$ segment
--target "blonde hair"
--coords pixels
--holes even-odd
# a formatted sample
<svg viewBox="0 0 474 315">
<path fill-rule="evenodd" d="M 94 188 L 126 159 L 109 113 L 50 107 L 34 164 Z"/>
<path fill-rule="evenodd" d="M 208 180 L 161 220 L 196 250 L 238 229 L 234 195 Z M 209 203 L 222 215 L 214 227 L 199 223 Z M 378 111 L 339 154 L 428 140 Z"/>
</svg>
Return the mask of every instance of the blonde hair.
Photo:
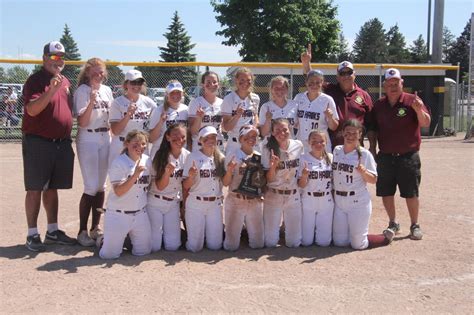
<svg viewBox="0 0 474 315">
<path fill-rule="evenodd" d="M 254 88 L 254 82 L 255 78 L 253 74 L 249 68 L 245 67 L 241 67 L 237 69 L 234 75 L 234 80 L 235 90 L 237 90 L 237 84 L 236 84 L 238 77 L 242 74 L 247 74 L 251 76 L 251 84 L 249 90 L 251 92 L 253 92 Z"/>
<path fill-rule="evenodd" d="M 128 148 L 127 150 L 126 144 L 130 143 L 134 138 L 142 139 L 146 141 L 148 144 L 148 140 L 149 136 L 147 132 L 135 129 L 129 132 L 128 132 L 123 143 L 124 143 L 124 147 L 122 151 L 121 150 L 121 154 L 128 152 Z"/>
<path fill-rule="evenodd" d="M 78 86 L 85 84 L 90 85 L 90 74 L 91 68 L 95 67 L 96 66 L 100 66 L 104 68 L 105 74 L 104 72 L 105 80 L 107 80 L 108 76 L 108 75 L 105 62 L 99 58 L 91 58 L 83 65 L 78 76 Z"/>
<path fill-rule="evenodd" d="M 168 108 L 169 110 L 170 105 L 168 97 L 168 93 L 166 93 L 164 99 L 163 108 L 164 106 L 164 112 L 167 112 Z M 167 86 L 171 83 L 178 83 L 182 84 L 177 80 L 173 79 L 174 80 L 169 80 L 167 84 L 165 85 Z M 183 94 L 184 96 L 184 92 L 182 92 Z"/>
<path fill-rule="evenodd" d="M 275 76 L 277 77 L 273 77 L 270 82 L 269 89 L 270 100 L 274 101 L 273 100 L 273 98 L 272 91 L 273 87 L 276 82 L 283 82 L 284 86 L 289 90 L 289 81 L 286 77 L 280 76 Z M 288 98 L 288 95 L 286 95 L 286 98 Z"/>
</svg>

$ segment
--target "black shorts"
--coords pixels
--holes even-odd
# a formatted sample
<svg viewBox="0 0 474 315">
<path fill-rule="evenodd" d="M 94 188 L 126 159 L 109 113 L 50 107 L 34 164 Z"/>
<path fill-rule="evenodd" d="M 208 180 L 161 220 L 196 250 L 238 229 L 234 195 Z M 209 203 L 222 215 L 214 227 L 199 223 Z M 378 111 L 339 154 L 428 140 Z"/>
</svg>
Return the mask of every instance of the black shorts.
<svg viewBox="0 0 474 315">
<path fill-rule="evenodd" d="M 397 156 L 389 154 L 384 154 L 379 152 L 377 155 L 377 170 L 378 176 L 376 186 L 376 196 L 395 196 L 397 184 L 398 186 L 401 198 L 407 198 L 418 197 L 419 193 L 419 186 L 421 182 L 421 164 L 419 154 L 418 152 L 412 152 Z"/>
<path fill-rule="evenodd" d="M 22 146 L 25 191 L 43 191 L 49 189 L 68 189 L 72 188 L 74 161 L 75 155 L 72 148 L 72 139 L 66 139 L 53 141 L 49 139 L 34 135 L 23 135 Z"/>
</svg>

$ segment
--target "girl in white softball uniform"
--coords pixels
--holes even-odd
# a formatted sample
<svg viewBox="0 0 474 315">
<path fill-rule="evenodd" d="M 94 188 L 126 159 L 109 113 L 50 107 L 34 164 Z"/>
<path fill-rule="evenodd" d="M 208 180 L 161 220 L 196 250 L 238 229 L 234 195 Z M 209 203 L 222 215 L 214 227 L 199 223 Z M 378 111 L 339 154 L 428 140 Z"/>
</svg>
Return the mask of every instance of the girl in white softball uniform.
<svg viewBox="0 0 474 315">
<path fill-rule="evenodd" d="M 226 146 L 226 155 L 230 154 L 231 152 L 240 148 L 238 140 L 240 128 L 244 125 L 251 125 L 258 126 L 258 112 L 260 101 L 259 95 L 252 93 L 254 78 L 252 72 L 247 68 L 240 68 L 235 72 L 234 80 L 236 87 L 236 91 L 234 91 L 225 96 L 222 105 L 223 122 L 222 126 L 225 131 L 227 131 L 229 137 Z"/>
<path fill-rule="evenodd" d="M 228 193 L 225 199 L 225 232 L 224 249 L 233 251 L 239 249 L 242 228 L 245 223 L 249 238 L 249 246 L 252 248 L 262 248 L 264 244 L 263 206 L 262 197 L 250 197 L 234 191 L 239 187 L 246 169 L 245 168 L 246 162 L 250 160 L 254 154 L 261 156 L 258 152 L 253 149 L 257 142 L 259 132 L 253 125 L 245 125 L 241 127 L 239 139 L 242 147 L 226 157 L 225 163 L 226 167 L 226 172 L 223 178 L 223 184 L 229 187 Z"/>
<path fill-rule="evenodd" d="M 363 132 L 363 127 L 361 123 L 353 118 L 344 123 L 343 127 L 344 145 L 336 146 L 333 152 L 333 175 L 335 204 L 333 228 L 333 237 L 334 245 L 339 246 L 347 246 L 350 244 L 353 249 L 364 249 L 369 246 L 368 235 L 369 223 L 372 210 L 371 198 L 366 183 L 375 184 L 377 179 L 376 163 L 371 153 L 366 149 L 360 146 L 360 142 Z"/>
<path fill-rule="evenodd" d="M 320 246 L 329 246 L 332 239 L 332 228 L 333 222 L 334 202 L 332 194 L 332 154 L 325 151 L 327 139 L 326 133 L 314 129 L 310 134 L 308 141 L 311 151 L 302 155 L 298 172 L 298 184 L 302 189 L 302 246 L 308 246 L 314 243 Z"/>
<path fill-rule="evenodd" d="M 296 95 L 294 99 L 298 105 L 298 130 L 297 139 L 301 140 L 305 147 L 305 152 L 309 152 L 308 139 L 309 133 L 313 130 L 320 130 L 326 133 L 327 139 L 326 150 L 331 153 L 332 149 L 331 142 L 328 132 L 328 128 L 332 130 L 336 130 L 339 123 L 339 119 L 334 101 L 332 97 L 322 92 L 322 86 L 324 82 L 324 74 L 319 70 L 312 70 L 307 74 L 305 84 L 306 82 L 307 91 Z"/>
<path fill-rule="evenodd" d="M 73 109 L 78 121 L 78 133 L 76 139 L 76 148 L 84 184 L 84 189 L 79 206 L 80 225 L 77 240 L 83 246 L 94 246 L 95 239 L 103 233 L 99 225 L 101 214 L 97 209 L 103 207 L 107 173 L 110 142 L 109 123 L 109 110 L 114 97 L 110 88 L 102 84 L 107 76 L 106 65 L 100 58 L 92 58 L 86 62 L 79 75 L 79 86 L 74 94 Z M 92 209 L 92 222 L 89 235 L 87 227 L 88 218 Z"/>
<path fill-rule="evenodd" d="M 139 256 L 151 253 L 151 231 L 150 222 L 146 211 L 147 199 L 147 194 L 150 182 L 151 160 L 143 152 L 146 150 L 148 142 L 146 133 L 142 131 L 135 131 L 128 133 L 124 142 L 125 147 L 122 153 L 111 163 L 109 170 L 109 176 L 112 188 L 108 196 L 106 214 L 105 212 L 103 243 L 100 237 L 96 243 L 101 247 L 99 253 L 100 257 L 104 259 L 114 259 L 119 257 L 122 251 L 125 238 L 129 235 L 133 246 L 131 254 Z"/>
<path fill-rule="evenodd" d="M 201 149 L 193 152 L 187 157 L 184 168 L 183 175 L 184 179 L 183 184 L 183 189 L 190 189 L 185 204 L 185 216 L 187 235 L 186 249 L 190 251 L 195 252 L 202 250 L 205 239 L 207 248 L 213 250 L 217 250 L 222 247 L 223 233 L 222 206 L 223 200 L 222 183 L 221 179 L 224 172 L 224 157 L 217 148 L 217 132 L 215 128 L 211 126 L 206 126 L 199 131 L 199 140 L 202 144 Z"/>
<path fill-rule="evenodd" d="M 181 124 L 174 124 L 169 127 L 165 133 L 159 149 L 155 155 L 153 160 L 151 174 L 152 179 L 148 199 L 147 211 L 150 220 L 152 236 L 152 252 L 160 251 L 163 242 L 166 250 L 176 250 L 180 247 L 181 243 L 180 212 L 180 203 L 183 199 L 182 184 L 184 163 L 189 153 L 184 147 L 186 143 L 186 136 L 187 130 L 185 126 Z"/>
<path fill-rule="evenodd" d="M 153 144 L 150 152 L 150 156 L 152 159 L 158 150 L 163 139 L 163 136 L 166 130 L 173 124 L 182 124 L 186 126 L 188 122 L 188 106 L 180 102 L 183 100 L 183 86 L 178 80 L 170 80 L 166 87 L 166 93 L 164 103 L 152 112 L 150 120 L 150 142 Z"/>
<path fill-rule="evenodd" d="M 294 139 L 295 135 L 294 130 L 297 126 L 298 118 L 297 120 L 298 103 L 288 98 L 289 83 L 288 79 L 282 76 L 273 77 L 270 83 L 270 101 L 263 104 L 260 109 L 259 116 L 259 126 L 260 132 L 263 137 L 268 137 L 271 133 L 271 124 L 273 119 L 282 118 L 287 119 L 290 123 L 291 138 Z"/>
<path fill-rule="evenodd" d="M 129 70 L 125 75 L 125 80 L 123 86 L 125 94 L 115 99 L 112 104 L 109 117 L 109 121 L 111 126 L 112 138 L 109 156 L 109 165 L 120 153 L 123 147 L 123 142 L 129 131 L 136 130 L 149 131 L 150 119 L 151 113 L 156 107 L 155 101 L 146 96 L 141 94 L 145 80 L 139 70 Z"/>
<path fill-rule="evenodd" d="M 303 152 L 303 144 L 298 140 L 290 139 L 290 123 L 285 119 L 279 118 L 274 121 L 272 127 L 272 133 L 262 151 L 262 163 L 266 173 L 268 190 L 265 194 L 264 201 L 264 218 L 265 246 L 270 247 L 274 247 L 278 244 L 280 225 L 282 212 L 285 229 L 285 242 L 287 247 L 296 247 L 300 246 L 302 237 L 301 226 L 302 215 L 301 200 L 298 186 L 297 185 L 297 173 L 300 163 L 300 157 Z"/>
<path fill-rule="evenodd" d="M 221 129 L 222 120 L 221 107 L 223 100 L 217 96 L 219 89 L 219 77 L 215 72 L 207 71 L 201 76 L 201 82 L 203 89 L 203 95 L 192 100 L 189 105 L 189 114 L 188 118 L 189 122 L 189 128 L 192 135 L 192 151 L 200 150 L 201 146 L 198 140 L 198 133 L 201 128 L 207 126 L 211 126 L 215 127 L 218 133 L 217 138 L 219 150 L 224 153 L 224 138 Z"/>
</svg>

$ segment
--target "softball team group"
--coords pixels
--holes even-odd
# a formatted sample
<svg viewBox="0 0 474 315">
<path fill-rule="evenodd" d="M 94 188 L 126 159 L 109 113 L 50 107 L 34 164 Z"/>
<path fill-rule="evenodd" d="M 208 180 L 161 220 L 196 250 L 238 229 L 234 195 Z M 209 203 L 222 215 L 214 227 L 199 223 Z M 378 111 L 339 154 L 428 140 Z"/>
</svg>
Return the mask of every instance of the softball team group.
<svg viewBox="0 0 474 315">
<path fill-rule="evenodd" d="M 119 258 L 128 235 L 132 244 L 132 255 L 144 255 L 163 249 L 173 251 L 181 246 L 181 221 L 186 229 L 186 249 L 193 252 L 201 251 L 204 246 L 212 250 L 224 249 L 232 251 L 239 249 L 242 230 L 246 229 L 250 248 L 276 247 L 280 239 L 280 229 L 284 228 L 286 247 L 317 245 L 352 246 L 355 250 L 368 248 L 368 229 L 372 206 L 367 184 L 374 184 L 377 178 L 376 165 L 372 153 L 360 146 L 364 127 L 356 120 L 349 120 L 343 125 L 344 144 L 332 149 L 327 130 L 338 129 L 339 119 L 333 99 L 322 91 L 324 76 L 320 70 L 311 70 L 306 77 L 307 91 L 297 95 L 294 100 L 288 99 L 289 82 L 282 76 L 273 77 L 270 84 L 270 101 L 260 106 L 260 99 L 252 90 L 254 77 L 248 68 L 240 68 L 234 73 L 235 90 L 222 99 L 218 97 L 219 76 L 210 70 L 202 75 L 202 95 L 192 100 L 188 106 L 183 103 L 183 85 L 174 79 L 167 84 L 164 105 L 157 106 L 145 93 L 145 80 L 138 70 L 130 70 L 125 74 L 124 95 L 113 100 L 111 89 L 103 84 L 107 76 L 105 62 L 95 57 L 86 63 L 79 76 L 80 85 L 74 95 L 74 111 L 78 121 L 77 151 L 84 182 L 84 191 L 79 205 L 80 223 L 78 242 L 84 246 L 98 245 L 100 257 L 106 259 Z M 238 189 L 249 161 L 257 157 L 261 160 L 267 181 L 262 197 L 243 195 Z M 111 185 L 105 207 L 104 196 L 107 174 Z M 100 208 L 105 208 L 104 229 L 100 229 Z M 88 218 L 92 212 L 92 223 L 88 229 Z M 229 188 L 224 196 L 223 186 Z"/>
</svg>

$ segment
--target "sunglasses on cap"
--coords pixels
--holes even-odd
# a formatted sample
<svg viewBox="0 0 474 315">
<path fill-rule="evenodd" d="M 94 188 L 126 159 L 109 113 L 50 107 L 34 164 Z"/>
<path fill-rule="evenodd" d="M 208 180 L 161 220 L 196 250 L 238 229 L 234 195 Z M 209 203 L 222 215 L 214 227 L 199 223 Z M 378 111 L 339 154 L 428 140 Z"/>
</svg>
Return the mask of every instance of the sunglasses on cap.
<svg viewBox="0 0 474 315">
<path fill-rule="evenodd" d="M 346 71 L 340 71 L 339 74 L 341 76 L 351 76 L 354 72 L 354 71 L 350 69 Z"/>
<path fill-rule="evenodd" d="M 143 85 L 144 81 L 143 79 L 137 79 L 139 80 L 129 81 L 130 85 L 135 86 L 139 86 Z"/>
<path fill-rule="evenodd" d="M 62 60 L 63 60 L 65 56 L 63 55 L 51 54 L 47 56 L 49 57 L 48 58 L 51 60 L 57 61 Z"/>
</svg>

